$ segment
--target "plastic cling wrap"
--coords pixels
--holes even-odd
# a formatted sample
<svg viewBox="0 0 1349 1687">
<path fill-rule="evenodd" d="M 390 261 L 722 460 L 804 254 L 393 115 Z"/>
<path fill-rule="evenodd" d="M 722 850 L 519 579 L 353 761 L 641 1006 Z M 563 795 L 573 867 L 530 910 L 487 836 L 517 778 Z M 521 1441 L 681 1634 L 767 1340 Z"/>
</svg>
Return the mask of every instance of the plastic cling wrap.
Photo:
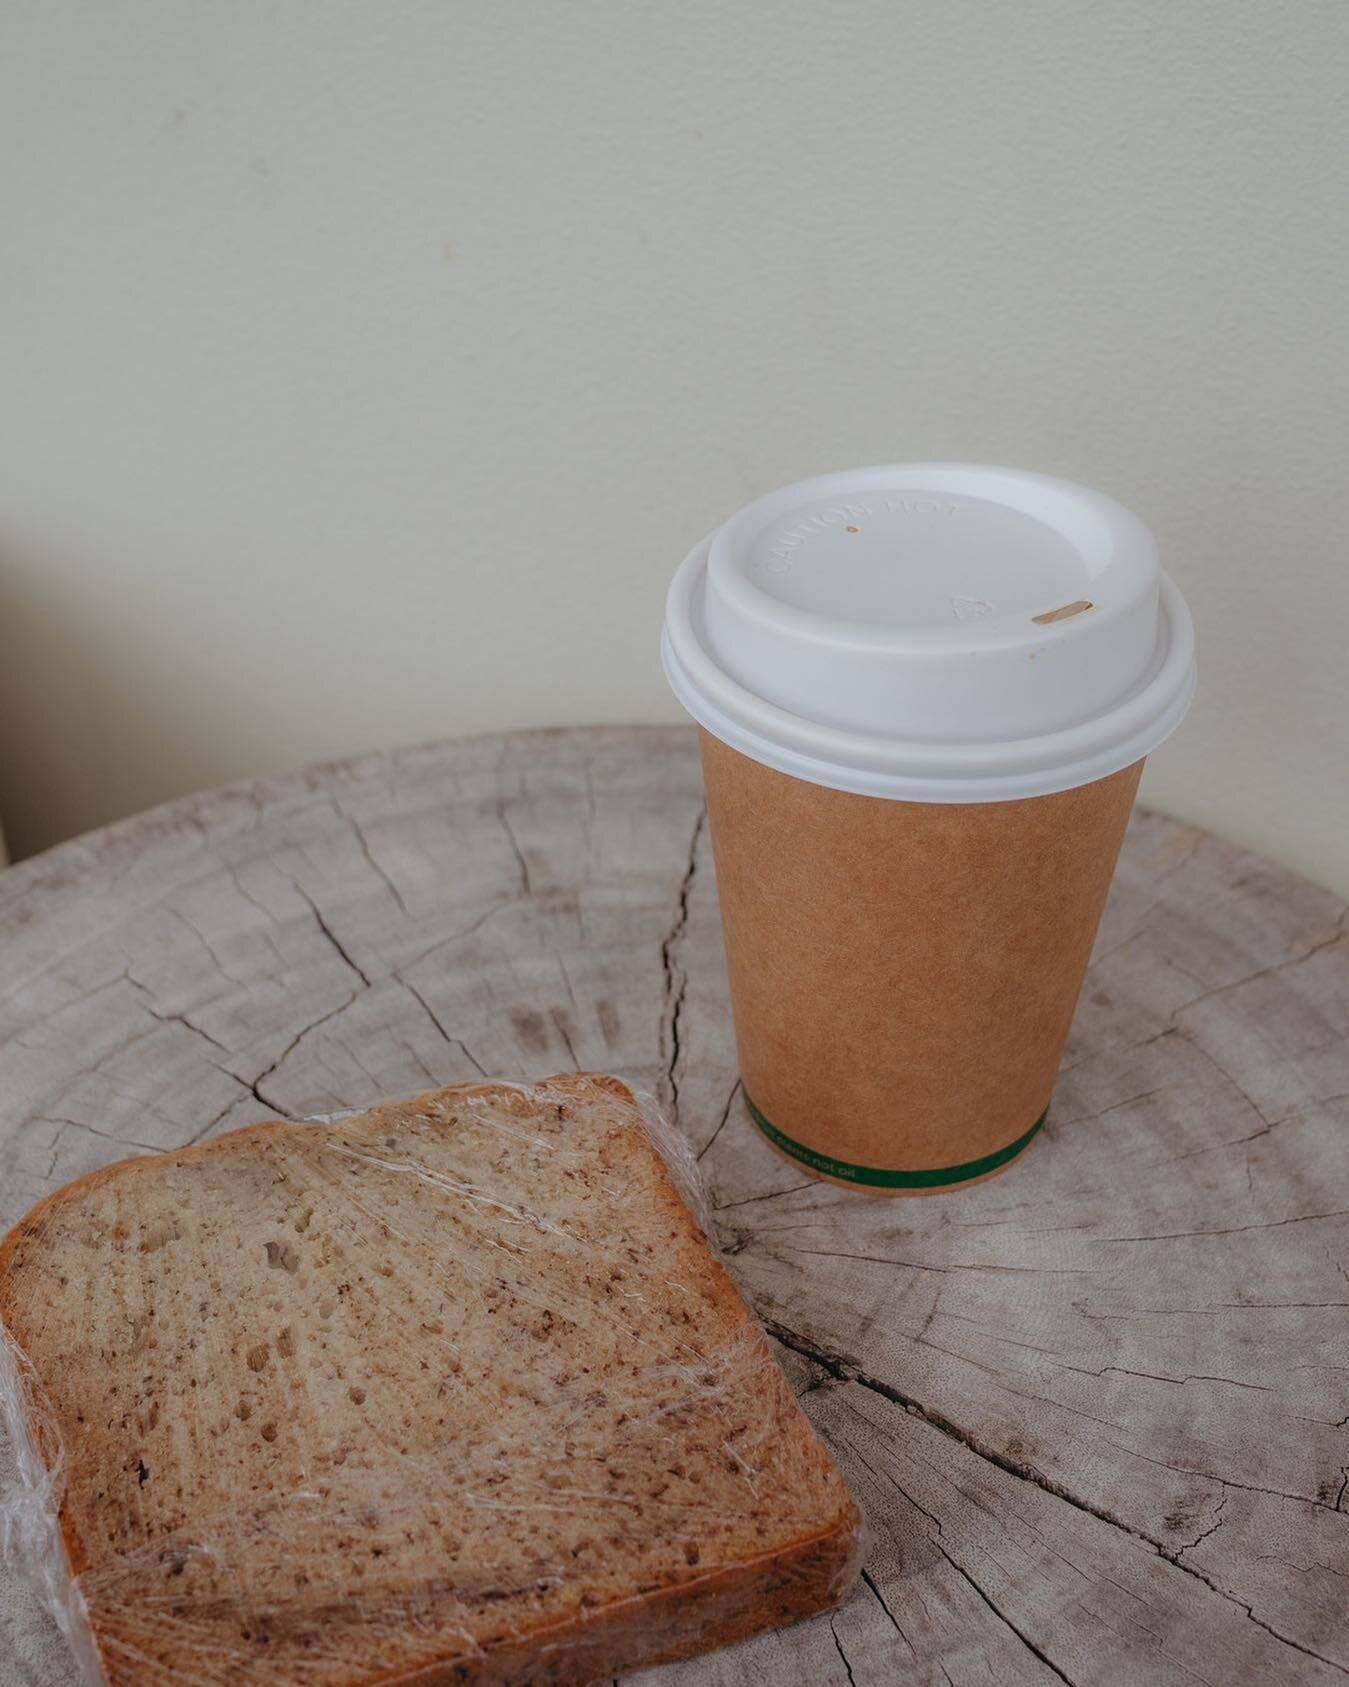
<svg viewBox="0 0 1349 1687">
<path fill-rule="evenodd" d="M 67 1632 L 89 1681 L 128 1687 L 459 1682 L 581 1682 L 702 1650 L 823 1609 L 847 1592 L 860 1558 L 857 1510 L 701 1231 L 695 1173 L 682 1142 L 613 1079 L 571 1076 L 531 1086 L 473 1086 L 440 1091 L 327 1125 L 268 1124 L 96 1173 L 45 1201 L 0 1244 L 0 1401 L 20 1454 L 20 1483 L 0 1508 L 5 1543 Z"/>
</svg>

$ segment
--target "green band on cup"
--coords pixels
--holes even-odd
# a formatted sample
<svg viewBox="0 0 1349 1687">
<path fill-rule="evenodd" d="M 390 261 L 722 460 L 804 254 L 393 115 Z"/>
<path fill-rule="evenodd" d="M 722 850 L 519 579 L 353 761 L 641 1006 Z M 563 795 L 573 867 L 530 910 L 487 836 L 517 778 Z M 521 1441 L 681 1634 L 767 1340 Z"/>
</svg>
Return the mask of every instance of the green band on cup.
<svg viewBox="0 0 1349 1687">
<path fill-rule="evenodd" d="M 750 1115 L 760 1130 L 780 1151 L 811 1169 L 836 1179 L 874 1187 L 906 1189 L 938 1188 L 963 1183 L 990 1173 L 1007 1163 L 1028 1146 L 1045 1121 L 1046 1113 L 1042 1113 L 1026 1133 L 1006 1146 L 976 1160 L 949 1167 L 910 1171 L 883 1169 L 861 1166 L 838 1160 L 800 1144 L 775 1127 L 746 1094 L 745 1099 Z"/>
</svg>

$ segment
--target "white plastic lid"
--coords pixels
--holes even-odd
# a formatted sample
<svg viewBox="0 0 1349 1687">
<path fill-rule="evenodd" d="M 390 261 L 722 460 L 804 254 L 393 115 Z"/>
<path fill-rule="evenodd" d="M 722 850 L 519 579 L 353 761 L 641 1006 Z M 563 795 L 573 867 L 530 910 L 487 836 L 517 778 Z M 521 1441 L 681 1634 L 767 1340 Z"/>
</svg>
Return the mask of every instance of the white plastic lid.
<svg viewBox="0 0 1349 1687">
<path fill-rule="evenodd" d="M 692 552 L 675 575 L 667 600 L 661 655 L 670 684 L 689 713 L 719 739 L 768 766 L 821 785 L 866 794 L 920 801 L 971 802 L 1035 796 L 1080 785 L 1131 765 L 1160 744 L 1182 720 L 1195 690 L 1194 631 L 1183 598 L 1162 571 L 1150 530 L 1112 498 L 1068 482 L 999 467 L 928 464 L 876 467 L 821 476 L 772 493 L 741 510 Z"/>
</svg>

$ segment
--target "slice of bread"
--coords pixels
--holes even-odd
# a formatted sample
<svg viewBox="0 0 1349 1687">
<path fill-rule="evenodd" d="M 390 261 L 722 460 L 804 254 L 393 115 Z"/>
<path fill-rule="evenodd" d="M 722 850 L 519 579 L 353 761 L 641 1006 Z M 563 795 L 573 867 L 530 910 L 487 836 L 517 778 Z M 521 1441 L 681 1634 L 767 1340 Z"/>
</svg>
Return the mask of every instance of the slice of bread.
<svg viewBox="0 0 1349 1687">
<path fill-rule="evenodd" d="M 463 1085 L 327 1126 L 261 1123 L 183 1151 L 111 1165 L 48 1198 L 0 1243 L 0 1322 L 25 1360 L 25 1424 L 43 1463 L 59 1468 L 59 1532 L 94 1648 L 111 1687 L 247 1683 L 310 1687 L 468 1682 L 576 1683 L 695 1653 L 826 1608 L 846 1592 L 858 1559 L 859 1515 L 760 1334 L 681 1198 L 632 1095 L 613 1079 L 571 1074 L 527 1087 Z"/>
</svg>

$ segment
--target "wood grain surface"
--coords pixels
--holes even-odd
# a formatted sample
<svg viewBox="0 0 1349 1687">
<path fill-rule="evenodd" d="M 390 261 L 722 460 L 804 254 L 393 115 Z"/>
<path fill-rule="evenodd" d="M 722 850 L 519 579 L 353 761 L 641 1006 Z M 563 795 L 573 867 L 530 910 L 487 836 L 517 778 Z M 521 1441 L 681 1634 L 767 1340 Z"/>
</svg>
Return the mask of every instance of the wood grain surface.
<svg viewBox="0 0 1349 1687">
<path fill-rule="evenodd" d="M 502 735 L 370 757 L 173 803 L 0 873 L 0 1229 L 61 1183 L 118 1158 L 168 1149 L 264 1116 L 306 1117 L 477 1075 L 524 1078 L 572 1067 L 612 1071 L 656 1094 L 698 1150 L 728 1262 L 870 1517 L 871 1544 L 862 1586 L 833 1616 L 661 1674 L 684 1687 L 837 1683 L 1330 1683 L 1349 1675 L 1349 941 L 1338 898 L 1205 834 L 1143 811 L 1133 821 L 1042 1142 L 1001 1178 L 957 1194 L 897 1204 L 807 1179 L 768 1148 L 746 1120 L 737 1083 L 711 861 L 693 733 L 670 727 Z M 63 1643 L 19 1578 L 0 1571 L 0 1683 L 64 1687 L 77 1680 Z"/>
</svg>

